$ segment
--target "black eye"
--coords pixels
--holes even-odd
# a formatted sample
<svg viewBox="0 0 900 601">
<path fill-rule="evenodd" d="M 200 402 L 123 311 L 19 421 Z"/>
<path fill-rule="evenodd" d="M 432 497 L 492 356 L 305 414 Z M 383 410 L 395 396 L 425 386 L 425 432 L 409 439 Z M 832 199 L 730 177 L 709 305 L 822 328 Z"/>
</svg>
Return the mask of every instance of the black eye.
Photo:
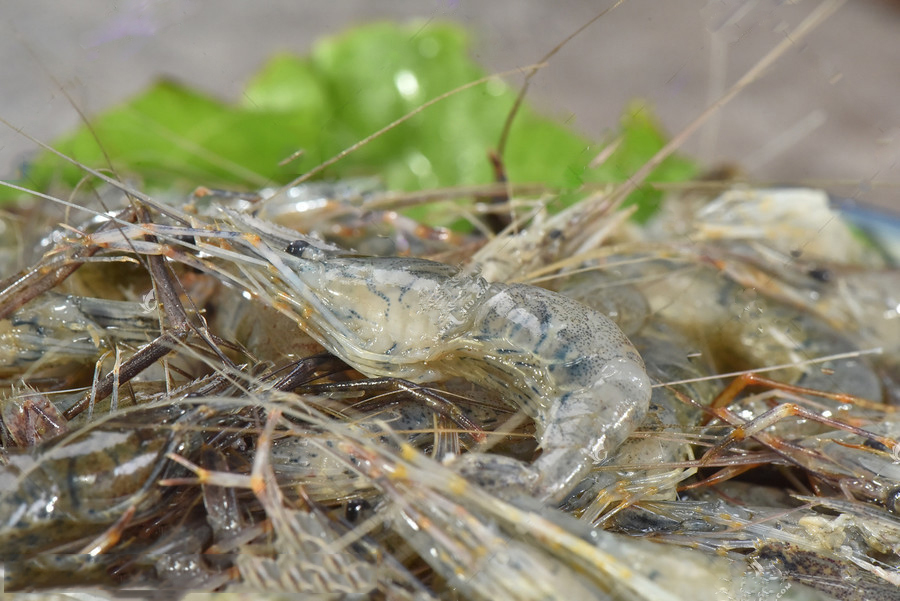
<svg viewBox="0 0 900 601">
<path fill-rule="evenodd" d="M 809 270 L 808 275 L 814 279 L 821 282 L 827 282 L 831 280 L 832 276 L 831 272 L 825 268 L 815 268 Z"/>
<path fill-rule="evenodd" d="M 890 511 L 896 514 L 900 512 L 900 487 L 895 487 L 887 492 L 885 503 L 885 507 Z"/>
<path fill-rule="evenodd" d="M 307 242 L 303 240 L 295 240 L 289 244 L 285 250 L 288 253 L 298 257 L 302 257 L 304 250 L 312 246 Z"/>
<path fill-rule="evenodd" d="M 352 500 L 347 503 L 345 511 L 345 517 L 349 523 L 357 523 L 361 513 L 371 507 L 367 500 Z"/>
</svg>

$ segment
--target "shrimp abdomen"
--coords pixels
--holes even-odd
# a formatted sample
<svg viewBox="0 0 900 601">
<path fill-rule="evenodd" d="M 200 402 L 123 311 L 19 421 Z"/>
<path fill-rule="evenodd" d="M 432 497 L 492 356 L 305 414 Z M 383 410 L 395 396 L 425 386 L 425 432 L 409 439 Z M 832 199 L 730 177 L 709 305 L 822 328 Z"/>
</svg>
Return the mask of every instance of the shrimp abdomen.
<svg viewBox="0 0 900 601">
<path fill-rule="evenodd" d="M 493 285 L 491 296 L 482 303 L 475 321 L 475 340 L 484 360 L 492 364 L 492 384 L 506 387 L 518 398 L 518 404 L 535 421 L 537 438 L 544 452 L 533 466 L 540 474 L 539 495 L 555 499 L 577 484 L 587 473 L 594 462 L 601 461 L 633 432 L 647 411 L 651 392 L 650 383 L 640 355 L 617 326 L 605 316 L 573 300 L 539 288 L 523 285 Z"/>
</svg>

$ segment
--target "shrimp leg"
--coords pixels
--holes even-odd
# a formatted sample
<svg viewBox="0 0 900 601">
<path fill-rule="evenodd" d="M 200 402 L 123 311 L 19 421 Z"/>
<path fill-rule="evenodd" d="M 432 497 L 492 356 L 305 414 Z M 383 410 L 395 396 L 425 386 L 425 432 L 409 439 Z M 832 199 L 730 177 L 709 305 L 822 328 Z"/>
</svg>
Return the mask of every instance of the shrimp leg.
<svg viewBox="0 0 900 601">
<path fill-rule="evenodd" d="M 6 319 L 22 306 L 61 283 L 82 265 L 84 261 L 98 252 L 102 246 L 92 244 L 65 250 L 62 257 L 51 257 L 48 265 L 39 265 L 10 277 L 0 283 L 0 319 Z M 132 207 L 123 211 L 112 220 L 100 226 L 99 230 L 103 230 L 122 222 L 134 221 L 136 214 Z M 58 266 L 51 267 L 56 262 Z"/>
<path fill-rule="evenodd" d="M 897 441 L 862 429 L 843 422 L 825 417 L 819 414 L 794 404 L 783 403 L 750 421 L 746 422 L 725 407 L 715 412 L 725 421 L 736 428 L 718 445 L 707 452 L 701 461 L 702 465 L 720 454 L 726 448 L 736 442 L 752 437 L 792 463 L 809 470 L 813 464 L 821 460 L 820 454 L 815 451 L 794 445 L 781 440 L 777 437 L 766 433 L 765 429 L 787 417 L 795 416 L 810 420 L 860 436 L 871 443 L 890 449 L 897 448 Z"/>
<path fill-rule="evenodd" d="M 93 385 L 92 389 L 87 393 L 64 414 L 67 419 L 71 419 L 89 407 L 91 403 L 102 400 L 113 393 L 116 386 L 128 381 L 165 356 L 186 340 L 192 330 L 198 332 L 201 336 L 225 364 L 233 367 L 233 364 L 208 335 L 204 335 L 203 329 L 192 324 L 175 288 L 174 278 L 165 264 L 165 259 L 158 255 L 148 255 L 147 264 L 162 306 L 172 327 L 149 344 L 143 347 L 119 366 Z M 156 243 L 156 237 L 148 234 L 145 238 L 147 242 Z M 149 216 L 144 208 L 141 215 L 146 222 Z"/>
<path fill-rule="evenodd" d="M 404 393 L 411 396 L 437 413 L 449 418 L 461 428 L 465 429 L 476 442 L 482 442 L 486 439 L 482 428 L 452 402 L 435 391 L 406 380 L 395 378 L 375 378 L 361 381 L 340 382 L 318 385 L 305 386 L 304 391 L 313 393 L 363 390 L 367 391 Z"/>
</svg>

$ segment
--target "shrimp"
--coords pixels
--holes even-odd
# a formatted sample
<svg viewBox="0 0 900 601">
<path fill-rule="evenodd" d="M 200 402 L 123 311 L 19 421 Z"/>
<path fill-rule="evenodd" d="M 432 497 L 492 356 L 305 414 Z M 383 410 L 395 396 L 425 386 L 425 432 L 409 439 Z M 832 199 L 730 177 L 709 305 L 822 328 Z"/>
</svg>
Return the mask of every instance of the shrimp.
<svg viewBox="0 0 900 601">
<path fill-rule="evenodd" d="M 631 337 L 643 328 L 650 316 L 650 308 L 646 298 L 635 286 L 623 284 L 615 278 L 598 271 L 572 276 L 564 280 L 558 290 L 560 294 L 581 302 L 606 315 L 616 323 L 627 336 Z"/>
<path fill-rule="evenodd" d="M 398 377 L 420 383 L 453 376 L 461 376 L 502 393 L 534 420 L 542 455 L 531 465 L 532 492 L 542 499 L 558 501 L 585 476 L 593 462 L 600 461 L 623 442 L 642 419 L 649 405 L 650 385 L 641 357 L 613 321 L 577 302 L 541 288 L 517 284 L 490 284 L 481 278 L 464 276 L 451 266 L 419 259 L 334 256 L 307 242 L 299 241 L 288 246 L 289 254 L 276 253 L 259 245 L 260 254 L 271 261 L 304 314 L 303 327 L 328 350 L 368 376 Z"/>
<path fill-rule="evenodd" d="M 283 243 L 289 231 L 247 216 L 224 211 L 233 226 L 250 232 L 145 225 L 95 237 L 92 241 L 127 250 L 134 244 L 116 239 L 123 234 L 143 237 L 148 231 L 173 240 L 180 236 L 215 238 L 258 256 L 241 264 L 241 273 L 229 279 L 292 316 L 303 330 L 333 354 L 367 376 L 396 378 L 422 383 L 459 376 L 502 394 L 533 420 L 542 455 L 521 473 L 528 493 L 549 501 L 559 501 L 585 476 L 594 462 L 602 461 L 628 437 L 646 413 L 652 391 L 641 356 L 617 326 L 604 315 L 557 293 L 524 284 L 489 283 L 481 277 L 465 275 L 450 265 L 415 258 L 355 256 L 339 248 L 308 238 L 295 239 L 280 252 L 269 245 Z M 499 467 L 504 459 L 467 454 L 460 466 L 473 474 L 488 464 L 507 470 L 523 466 Z M 234 261 L 234 252 L 212 245 L 202 245 L 204 252 Z M 146 252 L 167 253 L 177 260 L 183 255 L 164 247 L 143 246 Z M 489 475 L 482 482 L 493 487 Z"/>
<path fill-rule="evenodd" d="M 420 594 L 412 598 L 425 599 L 432 598 L 418 580 L 397 561 L 387 549 L 374 549 L 371 541 L 361 541 L 362 536 L 350 531 L 351 525 L 336 519 L 325 510 L 314 503 L 307 494 L 306 485 L 322 477 L 291 474 L 290 481 L 299 498 L 288 499 L 276 481 L 276 473 L 269 461 L 275 427 L 280 419 L 282 409 L 273 409 L 258 439 L 250 475 L 241 475 L 203 468 L 178 455 L 169 456 L 196 474 L 197 478 L 160 481 L 164 486 L 199 483 L 206 489 L 213 487 L 233 492 L 235 488 L 250 488 L 265 513 L 269 525 L 264 531 L 240 525 L 232 541 L 220 541 L 215 552 L 236 550 L 234 576 L 240 576 L 244 582 L 239 586 L 257 591 L 336 595 L 372 594 L 377 589 L 386 589 L 402 598 L 413 590 Z M 302 416 L 317 422 L 324 417 L 309 407 L 305 407 Z M 330 451 L 334 441 L 320 443 L 321 451 L 334 461 L 334 455 Z M 270 530 L 275 539 L 253 541 Z M 237 517 L 236 511 L 225 511 L 232 518 Z M 292 505 L 299 501 L 304 507 L 297 509 Z M 299 415 L 288 408 L 295 418 Z"/>
<path fill-rule="evenodd" d="M 156 492 L 155 481 L 165 466 L 162 456 L 182 442 L 180 435 L 159 436 L 156 428 L 151 426 L 159 421 L 190 421 L 195 413 L 173 406 L 157 411 L 149 426 L 135 428 L 95 427 L 81 430 L 60 440 L 54 440 L 27 453 L 11 454 L 0 470 L 0 559 L 26 558 L 89 535 L 98 533 L 132 508 L 147 509 Z"/>
<path fill-rule="evenodd" d="M 734 245 L 737 241 L 749 245 L 759 243 L 767 249 L 797 258 L 801 256 L 878 267 L 879 260 L 871 247 L 861 242 L 837 212 L 830 207 L 828 196 L 824 191 L 800 188 L 762 189 L 734 187 L 694 212 L 689 227 L 691 240 Z"/>
<path fill-rule="evenodd" d="M 491 282 L 520 280 L 549 265 L 555 265 L 557 260 L 577 257 L 595 249 L 627 221 L 634 210 L 612 211 L 612 204 L 605 195 L 596 195 L 571 206 L 555 215 L 549 217 L 542 211 L 538 212 L 527 228 L 510 227 L 490 241 L 471 257 L 466 269 L 468 274 L 477 274 Z"/>
<path fill-rule="evenodd" d="M 64 378 L 70 381 L 79 379 L 79 368 L 92 368 L 97 358 L 115 343 L 144 343 L 156 334 L 158 323 L 148 315 L 148 311 L 139 303 L 109 300 L 48 293 L 30 303 L 6 319 L 0 321 L 0 382 L 14 375 L 18 376 L 23 372 L 29 374 L 25 377 L 33 381 L 51 381 Z"/>
<path fill-rule="evenodd" d="M 290 510 L 284 506 L 284 498 L 274 481 L 274 472 L 266 464 L 270 446 L 269 440 L 280 413 L 276 410 L 270 416 L 258 443 L 253 473 L 250 478 L 251 486 L 278 534 L 275 544 L 277 556 L 273 559 L 242 553 L 237 559 L 237 566 L 244 579 L 260 590 L 278 590 L 312 594 L 342 593 L 347 594 L 372 592 L 377 585 L 376 567 L 357 556 L 349 549 L 335 548 L 339 536 L 334 524 L 316 506 L 307 511 Z"/>
<path fill-rule="evenodd" d="M 842 214 L 830 207 L 827 193 L 802 189 L 755 190 L 736 189 L 727 192 L 695 213 L 687 236 L 697 244 L 693 252 L 738 285 L 757 291 L 772 301 L 796 308 L 808 322 L 814 316 L 861 346 L 879 348 L 882 356 L 873 360 L 878 370 L 890 374 L 900 355 L 900 271 L 852 230 Z M 851 388 L 858 395 L 873 398 L 870 387 Z M 811 327 L 798 323 L 795 331 Z"/>
<path fill-rule="evenodd" d="M 312 235 L 346 248 L 353 248 L 362 254 L 381 256 L 421 256 L 449 252 L 469 242 L 467 238 L 446 228 L 427 226 L 395 211 L 376 208 L 380 198 L 385 196 L 377 180 L 360 178 L 329 182 L 308 182 L 285 189 L 265 189 L 260 191 L 261 200 L 255 212 L 257 216 L 277 224 L 288 226 L 303 234 Z M 374 200 L 376 207 L 369 207 Z"/>
<path fill-rule="evenodd" d="M 643 294 L 649 307 L 648 329 L 654 322 L 663 321 L 674 325 L 687 336 L 681 343 L 689 348 L 709 350 L 707 355 L 720 372 L 760 369 L 774 364 L 793 366 L 780 371 L 779 379 L 809 388 L 849 393 L 878 402 L 882 397 L 882 386 L 877 373 L 856 337 L 809 312 L 759 293 L 755 288 L 744 289 L 696 256 L 696 250 L 672 245 L 663 247 L 663 251 L 649 252 L 645 244 L 632 249 L 619 249 L 602 264 L 604 289 L 614 290 L 614 296 L 625 296 L 617 289 L 634 287 Z M 837 357 L 814 367 L 808 360 L 830 355 Z"/>
<path fill-rule="evenodd" d="M 810 504 L 798 508 L 794 502 L 788 507 L 746 506 L 718 499 L 712 501 L 648 502 L 616 515 L 614 525 L 617 530 L 636 535 L 652 534 L 653 539 L 694 549 L 706 549 L 720 555 L 739 550 L 752 552 L 748 562 L 778 580 L 780 589 L 789 582 L 802 584 L 838 599 L 894 599 L 900 579 L 896 566 L 896 548 L 885 546 L 885 542 L 896 544 L 897 521 L 895 516 L 870 505 L 809 497 L 797 497 Z M 815 505 L 841 513 L 838 517 L 812 510 Z M 653 563 L 660 569 L 668 558 L 661 558 Z M 757 499 L 762 497 L 760 487 L 756 487 Z M 674 569 L 685 569 L 685 562 Z"/>
</svg>

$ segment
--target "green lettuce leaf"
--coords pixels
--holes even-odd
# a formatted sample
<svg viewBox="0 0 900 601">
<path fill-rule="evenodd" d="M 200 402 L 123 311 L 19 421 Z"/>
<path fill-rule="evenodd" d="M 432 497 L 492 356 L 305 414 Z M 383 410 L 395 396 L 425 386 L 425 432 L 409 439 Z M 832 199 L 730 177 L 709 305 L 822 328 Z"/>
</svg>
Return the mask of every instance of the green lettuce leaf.
<svg viewBox="0 0 900 601">
<path fill-rule="evenodd" d="M 86 126 L 52 144 L 55 148 L 94 168 L 108 169 L 104 149 L 119 177 L 136 179 L 151 193 L 162 190 L 188 191 L 197 186 L 251 189 L 286 183 L 431 99 L 487 75 L 469 56 L 469 37 L 463 29 L 451 23 L 374 23 L 319 42 L 308 57 L 277 55 L 250 80 L 238 103 L 226 103 L 172 81 L 162 81 L 133 99 L 92 119 L 93 134 Z M 436 103 L 325 170 L 321 177 L 378 176 L 389 189 L 406 190 L 492 182 L 495 177 L 487 155 L 495 148 L 516 92 L 498 77 Z M 508 177 L 512 182 L 537 182 L 572 192 L 586 182 L 619 182 L 631 174 L 666 143 L 664 134 L 646 106 L 635 104 L 627 110 L 620 126 L 621 144 L 602 166 L 592 169 L 588 165 L 600 148 L 571 130 L 524 105 L 514 121 L 503 160 Z M 75 186 L 85 177 L 80 170 L 45 151 L 28 164 L 18 184 L 55 194 Z M 657 168 L 648 181 L 689 180 L 698 168 L 685 158 L 670 157 Z M 646 219 L 660 200 L 660 194 L 644 187 L 629 199 L 640 204 L 639 216 Z M 284 161 L 302 149 L 297 159 Z"/>
</svg>

